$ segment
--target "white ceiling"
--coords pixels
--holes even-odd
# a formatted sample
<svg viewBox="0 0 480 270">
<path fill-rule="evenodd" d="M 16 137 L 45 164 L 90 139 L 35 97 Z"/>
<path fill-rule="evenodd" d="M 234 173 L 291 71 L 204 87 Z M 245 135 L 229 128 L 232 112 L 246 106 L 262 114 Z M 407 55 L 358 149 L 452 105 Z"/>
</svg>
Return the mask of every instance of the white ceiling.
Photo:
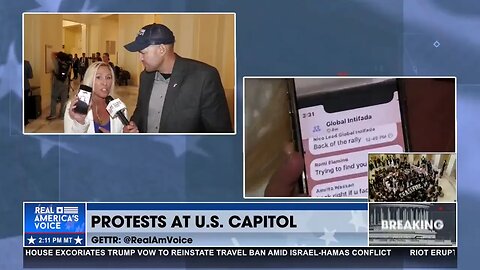
<svg viewBox="0 0 480 270">
<path fill-rule="evenodd" d="M 63 14 L 63 19 L 78 23 L 88 24 L 95 23 L 99 22 L 101 19 L 118 20 L 118 14 Z"/>
</svg>

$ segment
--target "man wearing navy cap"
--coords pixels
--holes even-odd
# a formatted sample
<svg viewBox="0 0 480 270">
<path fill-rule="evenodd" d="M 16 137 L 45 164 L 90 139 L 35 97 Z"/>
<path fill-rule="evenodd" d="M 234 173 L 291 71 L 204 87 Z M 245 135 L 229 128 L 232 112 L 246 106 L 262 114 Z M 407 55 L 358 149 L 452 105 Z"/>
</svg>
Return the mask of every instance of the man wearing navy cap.
<svg viewBox="0 0 480 270">
<path fill-rule="evenodd" d="M 145 68 L 140 77 L 140 83 L 137 104 L 129 125 L 124 127 L 124 132 L 171 133 L 207 133 L 232 132 L 231 121 L 224 91 L 218 71 L 214 67 L 198 61 L 181 57 L 174 52 L 175 37 L 169 28 L 161 24 L 150 24 L 142 28 L 134 41 L 124 46 L 128 51 L 140 53 L 140 59 Z"/>
</svg>

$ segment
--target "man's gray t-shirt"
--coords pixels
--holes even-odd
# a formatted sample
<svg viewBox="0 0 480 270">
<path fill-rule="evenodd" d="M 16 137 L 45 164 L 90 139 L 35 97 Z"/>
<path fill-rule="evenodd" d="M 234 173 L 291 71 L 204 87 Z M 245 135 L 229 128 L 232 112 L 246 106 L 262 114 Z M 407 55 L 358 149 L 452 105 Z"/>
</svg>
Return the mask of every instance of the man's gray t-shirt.
<svg viewBox="0 0 480 270">
<path fill-rule="evenodd" d="M 156 72 L 153 86 L 149 104 L 147 130 L 148 133 L 159 133 L 160 124 L 165 98 L 167 91 L 170 78 L 165 79 L 159 72 Z"/>
</svg>

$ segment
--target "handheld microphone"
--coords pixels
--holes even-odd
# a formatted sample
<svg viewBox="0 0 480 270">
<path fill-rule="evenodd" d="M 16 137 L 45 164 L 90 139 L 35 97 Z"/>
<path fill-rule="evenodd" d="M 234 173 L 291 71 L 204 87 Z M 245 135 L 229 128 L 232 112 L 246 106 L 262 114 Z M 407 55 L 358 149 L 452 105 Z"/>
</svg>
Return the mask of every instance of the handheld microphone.
<svg viewBox="0 0 480 270">
<path fill-rule="evenodd" d="M 123 111 L 126 107 L 124 103 L 119 99 L 113 99 L 113 97 L 109 96 L 107 96 L 105 100 L 107 104 L 107 110 L 112 118 L 115 117 L 115 116 L 119 118 L 124 125 L 128 125 L 129 123 L 128 119 L 124 115 Z"/>
</svg>

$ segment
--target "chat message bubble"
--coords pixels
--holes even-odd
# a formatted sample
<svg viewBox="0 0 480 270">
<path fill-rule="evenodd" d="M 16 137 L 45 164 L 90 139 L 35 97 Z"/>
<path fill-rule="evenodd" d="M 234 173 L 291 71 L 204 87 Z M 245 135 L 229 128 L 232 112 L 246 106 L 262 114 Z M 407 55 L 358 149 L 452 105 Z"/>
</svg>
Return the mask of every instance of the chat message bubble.
<svg viewBox="0 0 480 270">
<path fill-rule="evenodd" d="M 389 142 L 394 141 L 397 137 L 397 123 L 392 123 L 373 127 L 359 128 L 354 130 L 344 131 L 340 131 L 324 135 L 308 138 L 308 148 L 311 153 L 315 155 L 323 154 L 338 151 L 355 148 Z"/>
<path fill-rule="evenodd" d="M 392 145 L 390 146 L 376 148 L 339 155 L 328 157 L 314 159 L 310 164 L 310 175 L 311 179 L 318 181 L 324 180 L 332 178 L 361 173 L 368 172 L 368 152 L 402 152 L 403 148 L 398 145 Z"/>
<path fill-rule="evenodd" d="M 365 177 L 356 178 L 340 181 L 324 184 L 320 184 L 316 185 L 311 189 L 310 193 L 312 197 L 368 197 L 368 181 L 365 181 Z"/>
</svg>

